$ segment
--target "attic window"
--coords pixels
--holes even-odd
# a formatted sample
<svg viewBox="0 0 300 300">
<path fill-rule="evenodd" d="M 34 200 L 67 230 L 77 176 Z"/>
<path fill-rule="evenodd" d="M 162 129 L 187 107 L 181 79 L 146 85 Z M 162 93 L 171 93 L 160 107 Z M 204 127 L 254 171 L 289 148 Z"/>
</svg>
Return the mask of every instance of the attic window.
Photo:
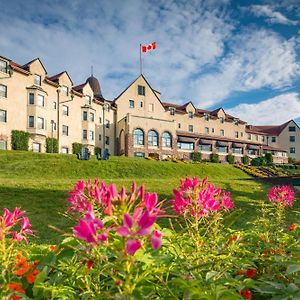
<svg viewBox="0 0 300 300">
<path fill-rule="evenodd" d="M 188 112 L 188 115 L 190 119 L 192 119 L 194 115 L 193 112 L 189 111 L 191 112 Z"/>
<path fill-rule="evenodd" d="M 4 73 L 8 73 L 8 63 L 5 61 L 4 60 L 0 60 L 0 71 Z"/>
<path fill-rule="evenodd" d="M 62 87 L 62 91 L 65 96 L 68 96 L 69 94 L 69 88 L 67 86 L 63 85 Z"/>
<path fill-rule="evenodd" d="M 204 116 L 205 121 L 209 121 L 209 114 L 205 113 Z"/>
<path fill-rule="evenodd" d="M 173 107 L 169 107 L 170 115 L 175 115 L 175 108 Z"/>
<path fill-rule="evenodd" d="M 220 123 L 223 124 L 225 120 L 224 121 L 224 117 L 220 117 Z"/>
<path fill-rule="evenodd" d="M 238 119 L 234 119 L 234 124 L 237 125 L 239 124 L 239 120 Z"/>
<path fill-rule="evenodd" d="M 85 104 L 87 105 L 91 105 L 91 96 L 86 95 L 85 98 Z"/>
<path fill-rule="evenodd" d="M 138 95 L 146 96 L 145 95 L 145 86 L 138 85 Z"/>
<path fill-rule="evenodd" d="M 36 74 L 34 76 L 34 84 L 40 86 L 41 86 L 41 76 Z"/>
</svg>

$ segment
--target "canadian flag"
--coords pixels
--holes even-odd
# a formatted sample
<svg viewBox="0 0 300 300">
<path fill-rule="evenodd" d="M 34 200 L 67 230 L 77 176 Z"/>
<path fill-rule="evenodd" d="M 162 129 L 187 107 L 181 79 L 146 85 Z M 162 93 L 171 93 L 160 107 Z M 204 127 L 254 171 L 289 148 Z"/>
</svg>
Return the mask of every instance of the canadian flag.
<svg viewBox="0 0 300 300">
<path fill-rule="evenodd" d="M 152 42 L 152 43 L 146 46 L 147 45 L 141 45 L 141 49 L 143 53 L 145 53 L 149 51 L 157 49 L 156 48 L 156 42 Z"/>
</svg>

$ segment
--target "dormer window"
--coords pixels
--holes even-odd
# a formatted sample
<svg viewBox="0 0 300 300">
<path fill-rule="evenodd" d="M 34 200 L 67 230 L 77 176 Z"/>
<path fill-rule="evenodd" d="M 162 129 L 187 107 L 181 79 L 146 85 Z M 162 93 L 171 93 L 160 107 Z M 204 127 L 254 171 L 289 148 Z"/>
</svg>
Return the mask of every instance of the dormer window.
<svg viewBox="0 0 300 300">
<path fill-rule="evenodd" d="M 209 114 L 205 113 L 204 116 L 205 121 L 209 121 Z"/>
<path fill-rule="evenodd" d="M 70 95 L 69 94 L 69 88 L 67 86 L 63 85 L 62 88 L 62 93 L 66 96 Z"/>
<path fill-rule="evenodd" d="M 8 62 L 3 60 L 0 60 L 0 72 L 7 73 L 8 73 Z"/>
<path fill-rule="evenodd" d="M 34 84 L 40 86 L 41 86 L 41 76 L 36 74 L 34 76 Z"/>
<path fill-rule="evenodd" d="M 234 124 L 237 125 L 239 124 L 239 119 L 234 119 Z"/>
<path fill-rule="evenodd" d="M 173 107 L 169 107 L 170 115 L 175 115 L 175 108 Z"/>
<path fill-rule="evenodd" d="M 129 108 L 134 108 L 135 104 L 134 106 L 134 100 L 129 100 Z"/>
<path fill-rule="evenodd" d="M 225 120 L 224 117 L 220 117 L 220 123 L 223 124 Z"/>
<path fill-rule="evenodd" d="M 188 115 L 190 119 L 192 119 L 194 115 L 193 112 L 189 111 L 191 112 L 188 112 Z"/>
<path fill-rule="evenodd" d="M 86 95 L 85 98 L 85 104 L 87 105 L 91 105 L 91 96 Z"/>
<path fill-rule="evenodd" d="M 138 95 L 146 96 L 145 95 L 145 86 L 138 85 Z"/>
</svg>

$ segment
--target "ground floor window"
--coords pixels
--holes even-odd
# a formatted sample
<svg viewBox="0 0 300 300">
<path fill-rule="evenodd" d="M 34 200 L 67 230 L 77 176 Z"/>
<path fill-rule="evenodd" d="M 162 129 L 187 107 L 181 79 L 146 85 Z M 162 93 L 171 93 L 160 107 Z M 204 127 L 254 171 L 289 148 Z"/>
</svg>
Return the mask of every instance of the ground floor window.
<svg viewBox="0 0 300 300">
<path fill-rule="evenodd" d="M 194 143 L 190 142 L 178 142 L 177 145 L 178 149 L 185 150 L 194 150 Z"/>
<path fill-rule="evenodd" d="M 212 145 L 210 144 L 201 144 L 200 147 L 201 152 L 202 151 L 206 151 L 211 152 L 212 150 Z"/>
<path fill-rule="evenodd" d="M 232 152 L 236 154 L 243 154 L 243 148 L 232 148 Z"/>
<path fill-rule="evenodd" d="M 6 145 L 6 141 L 0 140 L 0 150 L 6 150 L 7 149 Z"/>
<path fill-rule="evenodd" d="M 250 149 L 248 149 L 248 154 L 251 155 L 258 155 L 258 150 Z"/>
<path fill-rule="evenodd" d="M 145 153 L 141 152 L 134 152 L 134 157 L 137 157 L 140 158 L 138 157 L 143 158 L 145 157 Z"/>
<path fill-rule="evenodd" d="M 33 143 L 33 152 L 41 152 L 41 144 L 39 143 Z"/>
<path fill-rule="evenodd" d="M 222 153 L 227 153 L 228 151 L 228 147 L 226 146 L 219 146 L 216 148 L 217 152 Z"/>
<path fill-rule="evenodd" d="M 69 152 L 69 151 L 68 147 L 62 147 L 61 153 L 66 154 L 70 153 Z"/>
</svg>

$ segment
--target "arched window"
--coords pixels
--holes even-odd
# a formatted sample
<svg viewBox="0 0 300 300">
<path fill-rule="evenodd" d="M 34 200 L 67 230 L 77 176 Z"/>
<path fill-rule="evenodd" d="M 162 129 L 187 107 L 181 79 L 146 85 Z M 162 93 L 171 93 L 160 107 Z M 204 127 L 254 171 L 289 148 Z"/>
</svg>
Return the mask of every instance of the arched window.
<svg viewBox="0 0 300 300">
<path fill-rule="evenodd" d="M 162 146 L 164 147 L 171 148 L 172 142 L 172 138 L 170 133 L 168 132 L 164 132 L 162 136 Z"/>
<path fill-rule="evenodd" d="M 152 130 L 150 130 L 148 136 L 148 146 L 158 146 L 158 135 L 156 131 Z"/>
<path fill-rule="evenodd" d="M 134 141 L 134 145 L 144 145 L 144 132 L 140 129 L 135 129 L 133 133 Z"/>
</svg>

